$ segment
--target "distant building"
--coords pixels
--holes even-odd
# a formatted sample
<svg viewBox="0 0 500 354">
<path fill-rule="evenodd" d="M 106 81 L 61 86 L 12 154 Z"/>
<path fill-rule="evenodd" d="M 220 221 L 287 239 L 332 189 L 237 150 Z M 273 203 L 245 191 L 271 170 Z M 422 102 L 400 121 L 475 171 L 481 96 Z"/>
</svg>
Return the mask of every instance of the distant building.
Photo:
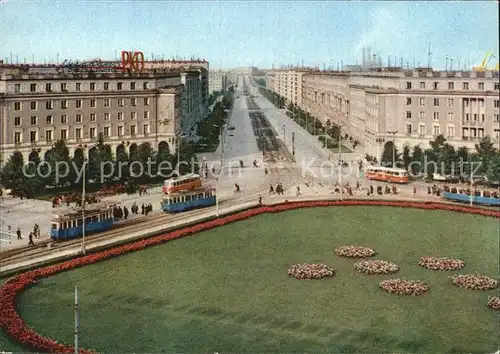
<svg viewBox="0 0 500 354">
<path fill-rule="evenodd" d="M 228 82 L 227 74 L 224 72 L 219 70 L 217 71 L 209 71 L 209 91 L 210 95 L 213 92 L 219 91 L 223 91 L 227 89 L 229 85 Z"/>
</svg>

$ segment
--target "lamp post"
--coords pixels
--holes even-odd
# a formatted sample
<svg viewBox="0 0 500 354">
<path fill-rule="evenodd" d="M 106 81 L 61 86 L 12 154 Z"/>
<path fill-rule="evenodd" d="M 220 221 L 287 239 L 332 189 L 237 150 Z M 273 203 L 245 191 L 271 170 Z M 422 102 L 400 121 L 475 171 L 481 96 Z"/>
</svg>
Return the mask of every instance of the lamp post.
<svg viewBox="0 0 500 354">
<path fill-rule="evenodd" d="M 342 146 L 341 142 L 342 136 L 342 127 L 343 126 L 339 125 L 339 138 L 338 142 L 339 154 L 339 173 L 340 195 L 340 199 L 343 200 L 343 194 L 342 175 L 342 169 L 343 165 L 341 151 L 342 153 Z"/>
<path fill-rule="evenodd" d="M 397 134 L 397 131 L 387 131 L 387 133 L 392 135 L 393 137 L 392 141 L 393 145 L 392 150 L 393 150 L 392 159 L 392 166 L 394 169 L 395 165 L 395 134 Z"/>
<path fill-rule="evenodd" d="M 86 194 L 86 171 L 88 160 L 86 156 L 85 157 L 85 153 L 87 146 L 85 145 L 81 146 L 84 150 L 84 158 L 82 167 L 83 169 L 83 173 L 82 178 L 83 176 L 82 187 L 82 239 L 81 250 L 83 255 L 87 254 L 86 253 L 85 240 L 86 227 L 85 212 L 85 206 L 86 202 L 85 198 Z"/>
<path fill-rule="evenodd" d="M 179 177 L 181 175 L 180 168 L 180 158 L 181 142 L 183 138 L 187 137 L 187 135 L 179 135 L 181 134 L 177 135 L 177 172 Z"/>
<path fill-rule="evenodd" d="M 383 138 L 378 138 L 377 137 L 376 142 L 378 145 L 378 155 L 379 159 L 378 161 L 379 165 L 381 165 L 382 155 L 380 149 L 381 151 L 381 146 L 385 143 L 385 139 Z"/>
</svg>

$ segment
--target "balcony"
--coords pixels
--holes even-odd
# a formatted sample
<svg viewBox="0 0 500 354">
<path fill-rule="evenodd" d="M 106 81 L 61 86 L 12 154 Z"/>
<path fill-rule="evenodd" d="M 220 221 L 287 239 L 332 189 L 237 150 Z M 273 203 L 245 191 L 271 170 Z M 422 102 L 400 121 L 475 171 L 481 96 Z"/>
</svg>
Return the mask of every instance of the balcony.
<svg viewBox="0 0 500 354">
<path fill-rule="evenodd" d="M 483 121 L 462 121 L 462 125 L 470 125 L 472 126 L 483 125 L 486 123 Z"/>
</svg>

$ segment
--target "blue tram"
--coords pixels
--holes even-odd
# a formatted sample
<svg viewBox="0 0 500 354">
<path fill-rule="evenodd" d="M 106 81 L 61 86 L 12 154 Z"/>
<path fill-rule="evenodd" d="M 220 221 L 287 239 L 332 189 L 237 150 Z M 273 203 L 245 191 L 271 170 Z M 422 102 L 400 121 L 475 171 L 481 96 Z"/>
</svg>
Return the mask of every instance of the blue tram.
<svg viewBox="0 0 500 354">
<path fill-rule="evenodd" d="M 54 214 L 51 224 L 51 238 L 54 240 L 68 240 L 82 237 L 83 230 L 82 225 L 82 212 L 81 208 L 73 208 Z M 85 210 L 85 233 L 88 234 L 106 231 L 111 229 L 114 221 L 113 214 L 113 206 L 101 205 L 86 205 Z"/>
<path fill-rule="evenodd" d="M 472 203 L 474 204 L 490 206 L 500 206 L 499 192 L 492 192 L 484 190 L 480 191 L 475 191 L 472 197 Z M 457 188 L 453 188 L 443 193 L 443 198 L 447 200 L 465 203 L 470 203 L 471 199 L 470 191 L 457 190 Z"/>
<path fill-rule="evenodd" d="M 214 188 L 203 188 L 188 192 L 176 193 L 169 195 L 165 196 L 162 201 L 161 205 L 163 211 L 171 213 L 182 212 L 188 210 L 207 207 L 212 206 L 216 204 L 216 193 Z"/>
</svg>

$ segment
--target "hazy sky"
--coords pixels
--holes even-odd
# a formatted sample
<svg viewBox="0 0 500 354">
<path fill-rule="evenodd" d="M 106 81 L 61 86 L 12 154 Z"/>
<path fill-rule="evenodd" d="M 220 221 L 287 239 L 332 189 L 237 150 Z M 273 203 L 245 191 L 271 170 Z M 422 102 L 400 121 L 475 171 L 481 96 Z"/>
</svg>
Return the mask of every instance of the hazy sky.
<svg viewBox="0 0 500 354">
<path fill-rule="evenodd" d="M 499 38 L 497 2 L 492 0 L 465 2 L 416 2 L 410 1 L 392 2 L 286 1 L 141 1 L 41 1 L 0 0 L 0 58 L 10 60 L 10 53 L 22 63 L 25 57 L 30 63 L 34 54 L 36 62 L 59 59 L 98 58 L 111 59 L 122 50 L 142 50 L 148 59 L 153 52 L 156 57 L 199 57 L 208 59 L 212 67 L 256 66 L 266 67 L 303 63 L 310 65 L 336 67 L 338 62 L 350 63 L 361 62 L 363 46 L 372 46 L 372 52 L 380 52 L 383 62 L 387 64 L 388 56 L 404 58 L 404 63 L 427 65 L 428 43 L 432 43 L 432 65 L 444 69 L 446 56 L 453 57 L 455 68 L 460 58 L 462 67 L 468 57 L 474 65 L 481 61 L 486 52 L 494 52 L 498 62 Z"/>
</svg>

